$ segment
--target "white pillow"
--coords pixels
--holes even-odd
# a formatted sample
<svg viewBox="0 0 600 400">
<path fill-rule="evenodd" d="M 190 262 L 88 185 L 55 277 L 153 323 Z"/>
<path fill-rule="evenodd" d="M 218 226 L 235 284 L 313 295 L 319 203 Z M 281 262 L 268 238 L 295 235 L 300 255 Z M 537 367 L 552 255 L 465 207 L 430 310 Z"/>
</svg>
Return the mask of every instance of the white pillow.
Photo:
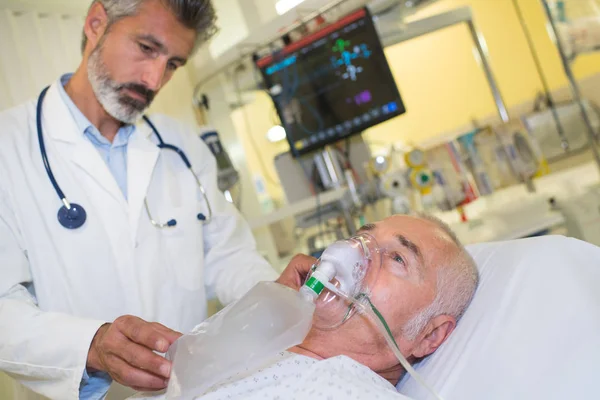
<svg viewBox="0 0 600 400">
<path fill-rule="evenodd" d="M 512 241 L 471 245 L 468 249 L 477 263 L 481 276 L 479 288 L 469 308 L 448 340 L 431 356 L 416 366 L 417 371 L 446 400 L 471 400 L 600 399 L 600 248 L 579 240 L 557 236 L 544 236 Z M 400 392 L 415 399 L 429 399 L 428 394 L 413 378 L 406 377 L 397 385 Z"/>
</svg>

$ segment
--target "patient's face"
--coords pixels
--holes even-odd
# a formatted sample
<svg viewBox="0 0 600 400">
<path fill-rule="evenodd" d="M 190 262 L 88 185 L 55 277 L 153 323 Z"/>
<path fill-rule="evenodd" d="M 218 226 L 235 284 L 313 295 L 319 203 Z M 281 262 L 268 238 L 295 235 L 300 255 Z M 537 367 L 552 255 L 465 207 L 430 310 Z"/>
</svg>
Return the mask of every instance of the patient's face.
<svg viewBox="0 0 600 400">
<path fill-rule="evenodd" d="M 410 356 L 412 342 L 402 337 L 402 329 L 416 314 L 433 302 L 437 292 L 437 268 L 443 264 L 444 257 L 457 246 L 442 229 L 432 222 L 418 218 L 407 216 L 393 216 L 374 224 L 363 227 L 360 232 L 367 232 L 376 239 L 380 247 L 386 250 L 376 283 L 370 289 L 371 300 L 385 318 L 405 356 Z M 337 329 L 334 334 L 338 338 L 356 343 L 364 343 L 364 348 L 373 350 L 373 343 L 378 344 L 381 348 L 375 350 L 388 351 L 381 335 L 365 316 L 355 315 Z"/>
</svg>

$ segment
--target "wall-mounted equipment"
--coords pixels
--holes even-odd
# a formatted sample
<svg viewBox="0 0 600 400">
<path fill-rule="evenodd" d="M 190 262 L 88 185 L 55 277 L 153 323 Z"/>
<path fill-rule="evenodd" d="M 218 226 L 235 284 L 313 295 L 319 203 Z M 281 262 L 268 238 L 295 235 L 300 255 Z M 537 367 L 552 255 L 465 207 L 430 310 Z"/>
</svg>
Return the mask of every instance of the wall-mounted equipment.
<svg viewBox="0 0 600 400">
<path fill-rule="evenodd" d="M 287 45 L 282 49 L 255 60 L 263 76 L 266 88 L 271 96 L 284 127 L 293 155 L 298 156 L 361 132 L 372 126 L 404 113 L 405 108 L 385 56 L 381 42 L 368 9 L 363 8 L 319 30 Z"/>
</svg>

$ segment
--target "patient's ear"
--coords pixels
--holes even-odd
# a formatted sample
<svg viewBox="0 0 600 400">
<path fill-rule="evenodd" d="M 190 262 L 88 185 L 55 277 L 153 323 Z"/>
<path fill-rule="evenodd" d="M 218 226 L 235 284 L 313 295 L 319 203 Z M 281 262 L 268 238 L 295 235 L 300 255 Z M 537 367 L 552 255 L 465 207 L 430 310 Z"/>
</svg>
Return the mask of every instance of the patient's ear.
<svg viewBox="0 0 600 400">
<path fill-rule="evenodd" d="M 425 357 L 432 353 L 444 342 L 454 329 L 456 325 L 456 321 L 454 317 L 446 315 L 440 315 L 431 319 L 419 337 L 421 338 L 415 346 L 412 355 L 417 358 Z"/>
</svg>

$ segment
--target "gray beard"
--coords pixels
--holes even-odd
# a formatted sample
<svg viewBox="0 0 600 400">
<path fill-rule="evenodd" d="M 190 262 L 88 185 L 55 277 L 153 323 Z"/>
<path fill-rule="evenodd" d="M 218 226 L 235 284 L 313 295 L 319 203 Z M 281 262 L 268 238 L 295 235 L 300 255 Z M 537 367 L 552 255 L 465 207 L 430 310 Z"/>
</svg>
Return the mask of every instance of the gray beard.
<svg viewBox="0 0 600 400">
<path fill-rule="evenodd" d="M 128 96 L 120 96 L 119 92 L 122 86 L 110 78 L 106 67 L 101 58 L 102 42 L 95 48 L 89 58 L 87 67 L 88 77 L 95 95 L 97 99 L 107 113 L 117 120 L 127 124 L 133 124 L 138 120 L 149 105 Z"/>
</svg>

